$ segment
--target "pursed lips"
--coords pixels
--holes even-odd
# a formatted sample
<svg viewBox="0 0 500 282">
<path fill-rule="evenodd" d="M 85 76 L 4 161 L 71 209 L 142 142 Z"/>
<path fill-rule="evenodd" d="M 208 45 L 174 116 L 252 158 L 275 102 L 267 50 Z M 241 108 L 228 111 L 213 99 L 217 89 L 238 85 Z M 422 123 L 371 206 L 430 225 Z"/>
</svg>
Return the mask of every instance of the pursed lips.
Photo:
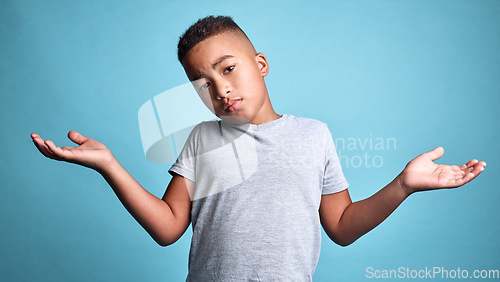
<svg viewBox="0 0 500 282">
<path fill-rule="evenodd" d="M 233 99 L 224 104 L 224 109 L 225 111 L 229 111 L 231 112 L 237 109 L 238 108 L 240 103 L 241 103 L 242 99 Z"/>
</svg>

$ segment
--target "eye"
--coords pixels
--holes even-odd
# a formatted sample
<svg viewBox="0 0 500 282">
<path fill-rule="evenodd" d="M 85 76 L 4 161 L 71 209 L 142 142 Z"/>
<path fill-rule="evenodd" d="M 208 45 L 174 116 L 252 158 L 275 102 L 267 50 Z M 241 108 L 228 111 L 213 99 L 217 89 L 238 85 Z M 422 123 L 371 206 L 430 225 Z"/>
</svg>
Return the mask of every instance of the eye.
<svg viewBox="0 0 500 282">
<path fill-rule="evenodd" d="M 232 65 L 228 67 L 223 71 L 226 73 L 227 73 L 231 72 L 234 68 L 236 66 Z"/>
<path fill-rule="evenodd" d="M 210 82 L 208 82 L 199 87 L 199 90 L 205 90 L 211 85 Z"/>
</svg>

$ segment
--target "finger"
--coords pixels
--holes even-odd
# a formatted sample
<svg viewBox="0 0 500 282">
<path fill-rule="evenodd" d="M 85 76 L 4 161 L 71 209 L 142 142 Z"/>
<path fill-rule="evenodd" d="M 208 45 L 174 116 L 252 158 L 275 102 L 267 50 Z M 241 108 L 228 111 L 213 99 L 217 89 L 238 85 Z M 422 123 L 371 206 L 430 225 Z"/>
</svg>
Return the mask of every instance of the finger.
<svg viewBox="0 0 500 282">
<path fill-rule="evenodd" d="M 88 140 L 88 138 L 73 130 L 72 130 L 68 132 L 68 138 L 74 142 L 75 143 L 80 145 L 84 143 L 84 142 Z"/>
<path fill-rule="evenodd" d="M 485 165 L 484 167 L 481 163 L 477 163 L 479 164 L 475 165 L 471 173 L 472 173 L 476 176 L 480 174 L 480 173 L 484 171 L 485 167 Z"/>
<path fill-rule="evenodd" d="M 55 156 L 55 159 L 59 160 L 63 160 L 65 159 L 65 155 L 62 149 L 56 146 L 52 141 L 48 140 L 47 140 L 44 142 L 45 144 L 53 155 Z"/>
<path fill-rule="evenodd" d="M 45 157 L 53 159 L 55 158 L 55 156 L 48 148 L 41 137 L 37 137 L 32 140 L 37 148 Z"/>
<path fill-rule="evenodd" d="M 465 184 L 469 182 L 475 178 L 483 171 L 484 171 L 484 166 L 480 165 L 478 165 L 474 167 L 472 171 L 465 173 L 465 175 L 460 179 L 456 182 L 460 182 L 462 183 L 458 185 L 462 185 Z"/>
<path fill-rule="evenodd" d="M 444 153 L 444 148 L 440 146 L 428 152 L 423 154 L 424 155 L 429 158 L 433 161 L 439 159 Z"/>
<path fill-rule="evenodd" d="M 464 170 L 468 168 L 472 167 L 479 162 L 477 159 L 472 159 L 474 160 L 471 160 L 465 164 L 461 165 L 460 168 L 460 169 Z"/>
<path fill-rule="evenodd" d="M 463 169 L 463 171 L 468 172 L 472 172 L 473 170 L 482 169 L 481 171 L 485 169 L 486 163 L 483 161 L 470 165 L 470 166 Z"/>
<path fill-rule="evenodd" d="M 465 173 L 469 173 L 473 171 L 474 169 L 474 167 L 470 167 L 463 169 L 462 172 Z"/>
</svg>

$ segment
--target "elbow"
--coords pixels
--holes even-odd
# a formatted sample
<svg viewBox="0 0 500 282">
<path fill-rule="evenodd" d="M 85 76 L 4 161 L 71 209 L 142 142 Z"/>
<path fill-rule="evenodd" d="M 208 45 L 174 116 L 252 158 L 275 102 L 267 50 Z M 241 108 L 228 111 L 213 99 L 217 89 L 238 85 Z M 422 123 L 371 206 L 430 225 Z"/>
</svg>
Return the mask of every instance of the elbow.
<svg viewBox="0 0 500 282">
<path fill-rule="evenodd" d="M 177 234 L 168 234 L 170 235 L 161 236 L 157 236 L 153 237 L 156 243 L 162 247 L 166 247 L 175 243 L 181 236 Z"/>
<path fill-rule="evenodd" d="M 176 242 L 178 238 L 154 238 L 155 242 L 162 247 L 166 247 L 171 245 Z"/>
<path fill-rule="evenodd" d="M 340 236 L 336 236 L 328 234 L 329 238 L 336 244 L 342 247 L 346 247 L 350 245 L 356 241 L 358 239 L 346 238 L 341 238 Z"/>
<path fill-rule="evenodd" d="M 174 243 L 176 242 L 171 240 L 169 241 L 165 240 L 159 241 L 160 240 L 155 240 L 158 245 L 162 247 L 166 247 L 173 244 Z"/>
<path fill-rule="evenodd" d="M 181 238 L 187 228 L 187 225 L 186 227 L 178 228 L 173 227 L 168 230 L 162 230 L 161 232 L 151 233 L 150 234 L 157 244 L 163 247 L 166 247 L 173 244 Z"/>
<path fill-rule="evenodd" d="M 353 241 L 342 241 L 336 240 L 338 241 L 333 241 L 337 244 L 342 247 L 346 247 L 352 244 L 353 243 L 355 242 Z"/>
<path fill-rule="evenodd" d="M 166 247 L 174 243 L 156 242 L 160 245 L 158 246 L 165 247 Z"/>
</svg>

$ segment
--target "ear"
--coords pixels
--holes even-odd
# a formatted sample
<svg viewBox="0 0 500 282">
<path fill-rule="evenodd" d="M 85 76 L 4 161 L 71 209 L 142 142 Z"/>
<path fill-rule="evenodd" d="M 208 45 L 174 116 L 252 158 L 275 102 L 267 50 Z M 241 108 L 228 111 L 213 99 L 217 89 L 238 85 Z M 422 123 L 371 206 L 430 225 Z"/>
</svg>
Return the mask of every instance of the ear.
<svg viewBox="0 0 500 282">
<path fill-rule="evenodd" d="M 255 59 L 259 68 L 260 74 L 261 72 L 262 77 L 265 77 L 269 72 L 269 66 L 267 60 L 267 59 L 264 54 L 260 53 L 259 53 L 255 55 Z"/>
</svg>

